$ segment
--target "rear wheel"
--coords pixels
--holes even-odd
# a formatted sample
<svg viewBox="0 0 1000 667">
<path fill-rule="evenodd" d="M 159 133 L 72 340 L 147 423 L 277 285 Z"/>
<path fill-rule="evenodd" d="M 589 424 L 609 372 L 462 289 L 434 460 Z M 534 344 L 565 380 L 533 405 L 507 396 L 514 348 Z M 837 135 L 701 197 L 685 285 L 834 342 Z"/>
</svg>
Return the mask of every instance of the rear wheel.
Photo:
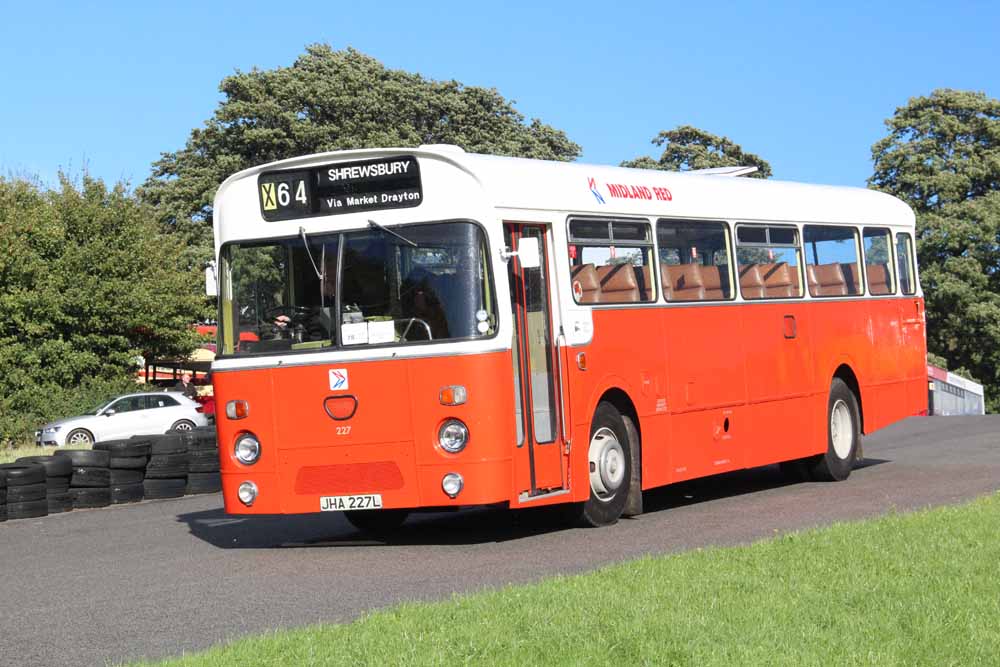
<svg viewBox="0 0 1000 667">
<path fill-rule="evenodd" d="M 588 450 L 588 463 L 590 487 L 590 496 L 581 509 L 579 518 L 583 524 L 595 527 L 614 524 L 622 515 L 628 498 L 632 474 L 632 449 L 629 432 L 621 413 L 611 403 L 603 402 L 598 405 L 592 422 L 590 442 Z"/>
<path fill-rule="evenodd" d="M 171 427 L 171 431 L 189 431 L 193 430 L 195 426 L 193 422 L 186 420 L 180 420 L 174 423 Z"/>
<path fill-rule="evenodd" d="M 846 383 L 835 377 L 831 385 L 828 403 L 828 447 L 826 453 L 811 460 L 808 470 L 814 479 L 829 481 L 842 481 L 850 475 L 857 454 L 860 441 L 860 417 L 857 399 Z"/>
<path fill-rule="evenodd" d="M 382 510 L 366 510 L 345 512 L 344 516 L 355 528 L 364 533 L 375 535 L 383 535 L 391 532 L 400 527 L 409 515 L 409 510 L 401 509 L 384 509 Z"/>
<path fill-rule="evenodd" d="M 94 442 L 94 438 L 92 434 L 85 429 L 75 429 L 67 435 L 65 442 L 66 445 L 75 447 L 82 446 L 91 446 Z"/>
</svg>

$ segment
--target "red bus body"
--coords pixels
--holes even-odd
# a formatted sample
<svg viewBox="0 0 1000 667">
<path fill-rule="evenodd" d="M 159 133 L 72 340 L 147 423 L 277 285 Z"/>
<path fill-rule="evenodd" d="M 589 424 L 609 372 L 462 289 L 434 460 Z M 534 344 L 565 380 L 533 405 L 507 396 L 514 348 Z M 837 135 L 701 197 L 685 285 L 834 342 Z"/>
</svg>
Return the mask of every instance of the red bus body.
<svg viewBox="0 0 1000 667">
<path fill-rule="evenodd" d="M 700 303 L 666 303 L 660 284 L 654 303 L 574 305 L 566 247 L 566 216 L 597 214 L 655 221 L 674 214 L 671 204 L 685 196 L 684 175 L 642 175 L 634 170 L 545 164 L 545 170 L 603 174 L 573 202 L 513 207 L 475 190 L 468 198 L 483 197 L 483 213 L 428 215 L 418 208 L 337 219 L 344 229 L 364 227 L 366 217 L 377 214 L 381 220 L 484 218 L 491 250 L 503 245 L 499 231 L 505 223 L 536 222 L 545 235 L 541 256 L 548 280 L 551 371 L 557 435 L 552 442 L 518 446 L 518 401 L 513 370 L 519 362 L 510 337 L 524 335 L 515 321 L 488 342 L 482 351 L 436 352 L 432 345 L 399 355 L 373 348 L 371 358 L 341 357 L 332 349 L 319 361 L 304 354 L 278 364 L 265 356 L 227 364 L 223 354 L 213 367 L 225 508 L 231 514 L 317 513 L 321 497 L 379 493 L 385 508 L 417 508 L 501 504 L 514 508 L 588 500 L 590 493 L 587 445 L 597 404 L 606 400 L 635 419 L 640 441 L 641 488 L 648 489 L 699 477 L 821 454 L 827 450 L 827 404 L 833 377 L 842 378 L 857 395 L 864 434 L 928 409 L 923 301 L 920 292 L 826 300 L 816 298 Z M 638 202 L 623 202 L 615 213 L 588 199 L 595 187 L 608 201 L 618 190 L 600 190 L 600 182 L 658 182 L 664 177 L 657 211 L 643 214 Z M 474 157 L 443 150 L 398 150 L 423 160 L 424 207 L 433 205 L 433 170 L 461 162 L 469 173 Z M 339 396 L 328 385 L 330 369 L 346 369 L 356 409 L 348 419 L 334 419 L 323 401 Z M 438 428 L 453 417 L 466 423 L 470 436 L 465 451 L 450 454 L 437 443 Z M 216 211 L 236 208 L 229 198 L 257 196 L 252 188 L 240 189 L 239 182 L 256 178 L 266 167 L 235 176 L 220 190 Z M 261 443 L 260 459 L 249 466 L 238 461 L 233 446 L 243 433 L 253 433 Z M 500 316 L 512 318 L 503 262 L 493 264 Z M 468 397 L 464 405 L 442 405 L 441 390 L 451 386 L 465 387 Z M 465 486 L 456 498 L 442 492 L 442 476 L 460 472 Z M 687 177 L 701 187 L 738 187 L 726 176 Z M 310 157 L 315 165 L 364 158 L 367 152 Z M 240 484 L 254 482 L 259 494 L 250 506 L 237 499 Z M 250 407 L 244 418 L 227 418 L 226 405 L 241 400 Z M 216 223 L 217 248 L 229 242 L 231 220 Z M 704 218 L 729 222 L 762 217 L 706 212 Z M 287 227 L 273 233 L 294 236 L 298 221 Z M 878 219 L 858 217 L 857 226 L 880 223 Z M 495 160 L 487 164 L 493 177 L 502 169 Z M 252 218 L 257 199 L 240 214 Z M 510 160 L 515 171 L 532 161 Z M 564 187 L 561 174 L 552 187 Z M 744 184 L 744 189 L 774 184 Z"/>
</svg>

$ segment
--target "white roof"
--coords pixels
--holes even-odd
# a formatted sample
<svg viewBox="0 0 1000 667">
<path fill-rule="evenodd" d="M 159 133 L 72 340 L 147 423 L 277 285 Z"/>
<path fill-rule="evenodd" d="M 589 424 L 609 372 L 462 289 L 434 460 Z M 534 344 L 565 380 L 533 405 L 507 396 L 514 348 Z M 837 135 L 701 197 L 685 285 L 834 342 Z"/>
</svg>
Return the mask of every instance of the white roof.
<svg viewBox="0 0 1000 667">
<path fill-rule="evenodd" d="M 433 208 L 447 197 L 468 202 L 476 199 L 484 205 L 504 209 L 545 210 L 597 215 L 632 215 L 712 219 L 867 224 L 914 228 L 914 214 L 905 203 L 885 193 L 863 188 L 817 185 L 699 173 L 672 172 L 472 154 L 453 146 L 434 145 L 417 148 L 395 148 L 332 152 L 300 157 L 251 168 L 233 175 L 221 185 L 216 196 L 216 208 L 231 189 L 235 198 L 226 203 L 230 209 L 239 209 L 240 226 L 248 223 L 248 217 L 261 221 L 254 177 L 264 171 L 310 167 L 334 162 L 361 160 L 404 154 L 418 157 L 426 198 L 418 208 L 396 210 L 393 215 Z M 647 194 L 657 188 L 661 197 L 631 198 L 615 197 L 608 184 L 624 186 L 626 192 Z M 220 244 L 220 217 L 216 215 L 216 243 Z M 467 188 L 475 182 L 482 188 L 478 196 Z M 225 231 L 235 231 L 229 224 L 224 224 Z M 355 216 L 321 216 L 346 218 Z"/>
</svg>

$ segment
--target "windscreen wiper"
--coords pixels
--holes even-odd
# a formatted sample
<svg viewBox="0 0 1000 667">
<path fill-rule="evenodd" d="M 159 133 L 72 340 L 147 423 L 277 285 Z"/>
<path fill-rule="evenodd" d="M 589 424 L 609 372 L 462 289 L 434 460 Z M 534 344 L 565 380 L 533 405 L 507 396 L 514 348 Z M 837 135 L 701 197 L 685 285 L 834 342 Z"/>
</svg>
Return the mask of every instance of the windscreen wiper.
<svg viewBox="0 0 1000 667">
<path fill-rule="evenodd" d="M 319 280 L 323 281 L 323 272 L 318 267 L 312 255 L 307 236 L 304 227 L 300 227 L 299 232 L 304 244 L 306 251 L 316 275 Z M 325 243 L 322 248 L 325 255 Z M 325 270 L 325 261 L 324 263 L 324 272 Z"/>
<path fill-rule="evenodd" d="M 396 237 L 414 248 L 419 248 L 418 244 L 390 229 L 370 219 L 368 221 L 370 227 L 376 228 L 381 230 Z"/>
</svg>

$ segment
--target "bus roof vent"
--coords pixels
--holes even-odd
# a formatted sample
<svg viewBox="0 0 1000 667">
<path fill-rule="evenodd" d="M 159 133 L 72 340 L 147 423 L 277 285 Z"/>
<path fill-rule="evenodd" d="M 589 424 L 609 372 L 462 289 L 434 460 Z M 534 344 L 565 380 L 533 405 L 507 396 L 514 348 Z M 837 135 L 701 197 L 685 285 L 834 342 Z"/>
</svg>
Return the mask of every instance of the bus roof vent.
<svg viewBox="0 0 1000 667">
<path fill-rule="evenodd" d="M 701 169 L 690 170 L 683 172 L 686 173 L 704 175 L 714 175 L 735 177 L 748 175 L 758 171 L 758 167 L 754 166 L 732 166 L 730 167 L 721 167 Z"/>
<path fill-rule="evenodd" d="M 451 144 L 423 144 L 419 147 L 420 149 L 435 150 L 445 152 L 450 152 L 465 153 L 465 150 L 459 146 Z"/>
</svg>

